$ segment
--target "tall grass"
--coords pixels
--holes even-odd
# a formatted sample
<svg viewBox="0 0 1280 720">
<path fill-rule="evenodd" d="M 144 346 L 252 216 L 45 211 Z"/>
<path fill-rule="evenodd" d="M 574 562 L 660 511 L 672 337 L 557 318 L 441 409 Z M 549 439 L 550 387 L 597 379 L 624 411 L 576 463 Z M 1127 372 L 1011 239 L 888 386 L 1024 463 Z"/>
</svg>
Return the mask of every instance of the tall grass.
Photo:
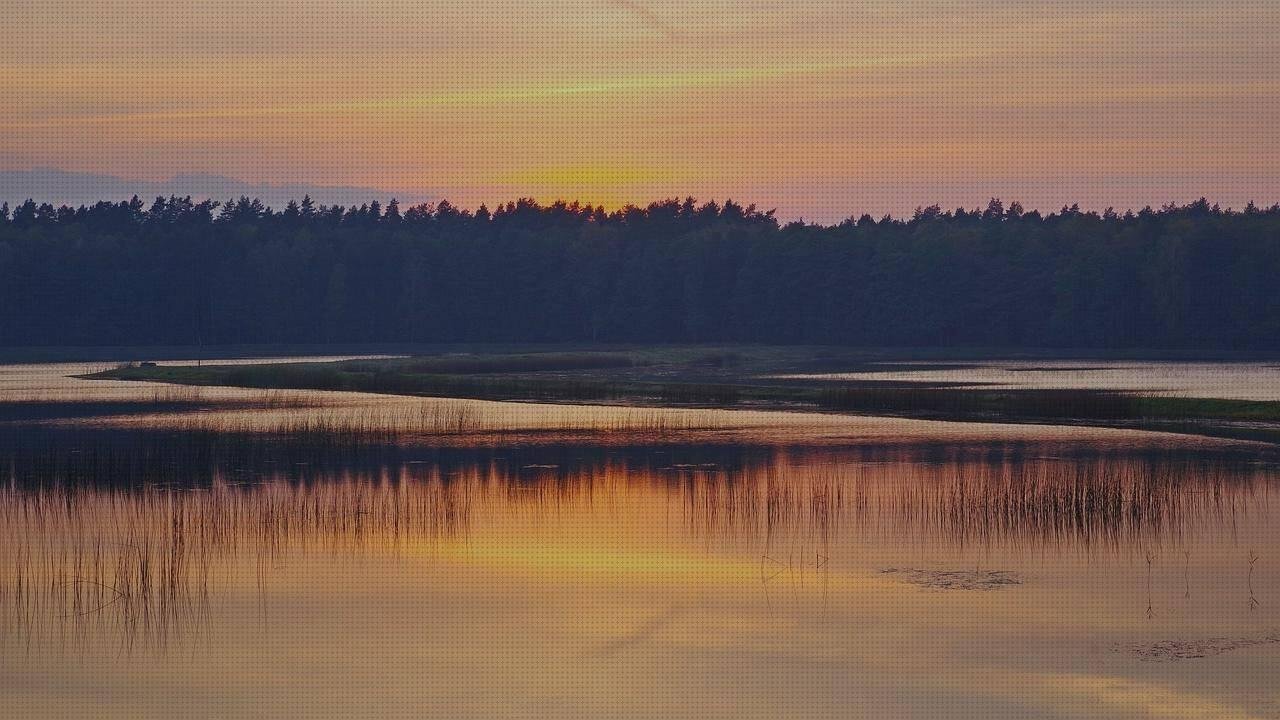
<svg viewBox="0 0 1280 720">
<path fill-rule="evenodd" d="M 711 411 L 673 411 L 656 408 L 593 408 L 580 412 L 568 407 L 541 408 L 520 405 L 480 404 L 472 401 L 432 399 L 420 402 L 346 408 L 286 409 L 266 415 L 238 413 L 180 416 L 167 425 L 178 432 L 207 433 L 237 436 L 256 434 L 313 448 L 393 445 L 448 438 L 517 437 L 533 433 L 633 434 L 637 436 L 670 436 L 685 432 L 723 427 L 725 419 Z"/>
<path fill-rule="evenodd" d="M 1096 390 L 999 390 L 890 383 L 833 383 L 823 380 L 772 379 L 743 372 L 689 372 L 690 364 L 649 368 L 646 374 L 577 372 L 594 363 L 603 366 L 623 362 L 626 356 L 550 360 L 533 356 L 483 356 L 458 360 L 447 358 L 193 368 L 171 367 L 129 369 L 109 372 L 106 377 L 259 388 L 288 388 L 354 391 L 385 394 L 560 403 L 624 404 L 659 406 L 742 407 L 785 409 L 815 408 L 833 412 L 890 415 L 955 420 L 1120 425 L 1280 442 L 1280 402 L 1206 399 Z M 537 371 L 559 365 L 564 373 Z M 732 364 L 731 360 L 715 356 L 710 362 Z"/>
<path fill-rule="evenodd" d="M 214 411 L 273 410 L 310 408 L 318 404 L 316 399 L 294 391 L 274 389 L 242 394 L 233 398 L 218 395 L 201 386 L 172 385 L 141 386 L 136 391 L 116 397 L 111 394 L 96 396 L 90 393 L 86 397 L 70 400 L 64 395 L 48 392 L 36 392 L 16 394 L 0 399 L 0 422 L 30 422 L 50 420 L 157 414 L 196 413 Z"/>
</svg>

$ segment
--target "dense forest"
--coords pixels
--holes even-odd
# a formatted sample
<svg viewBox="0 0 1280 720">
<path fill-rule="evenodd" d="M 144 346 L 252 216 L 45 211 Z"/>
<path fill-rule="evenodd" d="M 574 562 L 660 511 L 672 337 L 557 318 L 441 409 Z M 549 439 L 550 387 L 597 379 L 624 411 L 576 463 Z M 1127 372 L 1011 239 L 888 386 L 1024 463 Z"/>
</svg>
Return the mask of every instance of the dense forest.
<svg viewBox="0 0 1280 720">
<path fill-rule="evenodd" d="M 28 202 L 0 213 L 0 346 L 478 341 L 739 342 L 911 346 L 983 346 L 1280 350 L 1280 207 L 1225 210 L 1204 201 L 1135 213 L 1085 212 L 1074 206 L 1046 216 L 995 200 L 979 211 L 921 208 L 910 218 L 856 218 L 834 226 L 784 224 L 753 206 L 672 200 L 610 212 L 588 205 L 523 201 L 470 212 L 444 202 L 402 210 L 395 201 L 352 208 L 316 206 L 308 198 L 276 211 L 247 198 L 219 204 L 172 197 L 71 208 Z"/>
</svg>

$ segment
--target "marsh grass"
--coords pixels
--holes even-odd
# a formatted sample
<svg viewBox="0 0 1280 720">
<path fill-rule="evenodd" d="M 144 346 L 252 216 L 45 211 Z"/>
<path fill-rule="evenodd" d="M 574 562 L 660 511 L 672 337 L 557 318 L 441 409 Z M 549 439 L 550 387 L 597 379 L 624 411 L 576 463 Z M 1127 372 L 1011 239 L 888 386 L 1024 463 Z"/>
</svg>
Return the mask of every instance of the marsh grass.
<svg viewBox="0 0 1280 720">
<path fill-rule="evenodd" d="M 324 468 L 396 461 L 407 453 L 431 452 L 438 447 L 499 446 L 534 441 L 543 444 L 570 437 L 583 444 L 657 443 L 688 439 L 688 434 L 721 429 L 724 418 L 712 411 L 612 408 L 580 413 L 566 406 L 536 407 L 433 399 L 389 405 L 342 407 L 298 407 L 283 401 L 279 406 L 262 403 L 211 412 L 191 412 L 165 404 L 142 403 L 136 415 L 115 415 L 123 408 L 116 403 L 103 404 L 104 419 L 79 413 L 77 423 L 0 423 L 0 480 L 23 483 L 135 484 L 172 481 L 175 475 L 189 479 L 209 478 L 216 473 L 274 465 Z"/>
<path fill-rule="evenodd" d="M 55 393 L 32 393 L 9 396 L 0 401 L 0 422 L 18 423 L 152 414 L 191 414 L 215 411 L 252 411 L 314 408 L 319 401 L 302 393 L 287 390 L 271 389 L 231 398 L 216 395 L 203 386 L 169 385 L 156 385 L 142 388 L 124 397 L 90 396 L 72 401 Z"/>
<path fill-rule="evenodd" d="M 412 444 L 447 438 L 518 437 L 530 434 L 583 433 L 590 435 L 633 435 L 637 437 L 665 437 L 693 431 L 723 428 L 725 420 L 713 412 L 673 411 L 655 408 L 592 408 L 580 413 L 569 407 L 532 408 L 523 405 L 483 404 L 465 400 L 430 399 L 417 403 L 349 408 L 283 409 L 269 414 L 231 413 L 179 417 L 167 426 L 180 433 L 208 433 L 236 437 L 258 434 L 279 441 L 323 450 L 327 446 L 352 448 Z"/>
<path fill-rule="evenodd" d="M 585 378 L 509 376 L 480 374 L 470 375 L 416 374 L 400 372 L 350 372 L 329 368 L 302 368 L 282 366 L 277 370 L 266 371 L 246 368 L 228 371 L 222 384 L 258 388 L 299 388 L 494 400 L 513 400 L 565 402 L 644 401 L 671 404 L 734 405 L 741 399 L 742 389 L 729 384 L 636 382 Z"/>
<path fill-rule="evenodd" d="M 1280 442 L 1280 402 L 1205 399 L 1110 391 L 1076 390 L 999 390 L 894 382 L 833 382 L 829 380 L 773 377 L 761 374 L 758 366 L 726 371 L 738 361 L 729 353 L 712 354 L 649 367 L 644 375 L 628 374 L 627 370 L 645 362 L 635 356 L 606 354 L 450 357 L 249 366 L 128 368 L 106 372 L 96 377 L 157 380 L 179 384 L 354 391 L 383 394 L 539 402 L 716 408 L 818 409 L 826 412 L 996 422 L 1112 425 Z M 594 373 L 583 368 L 592 367 L 621 371 Z M 558 372 L 541 372 L 554 366 Z"/>
</svg>

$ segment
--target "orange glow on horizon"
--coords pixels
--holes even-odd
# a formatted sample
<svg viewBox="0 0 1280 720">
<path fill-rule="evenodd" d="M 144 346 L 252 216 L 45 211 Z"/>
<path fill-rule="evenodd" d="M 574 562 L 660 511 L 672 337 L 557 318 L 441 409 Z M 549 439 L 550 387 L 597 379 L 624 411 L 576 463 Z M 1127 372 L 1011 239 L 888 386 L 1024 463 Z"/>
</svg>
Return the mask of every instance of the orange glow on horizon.
<svg viewBox="0 0 1280 720">
<path fill-rule="evenodd" d="M 688 5 L 670 0 L 528 3 L 505 0 L 461 6 L 373 0 L 351 3 L 235 2 L 213 23 L 200 2 L 161 7 L 144 0 L 116 0 L 89 8 L 67 0 L 19 6 L 2 31 L 0 90 L 13 101 L 0 110 L 0 170 L 44 166 L 154 180 L 190 172 L 217 173 L 253 182 L 363 185 L 404 196 L 446 198 L 467 208 L 525 196 L 619 206 L 669 197 L 732 198 L 778 208 L 781 216 L 834 221 L 852 212 L 903 213 L 920 204 L 977 206 L 993 195 L 1052 210 L 1064 203 L 1126 207 L 1208 196 L 1226 205 L 1280 200 L 1280 148 L 1268 134 L 1280 118 L 1280 80 L 1275 73 L 1277 5 L 1240 0 L 1227 11 L 1181 0 L 1135 3 L 1084 2 L 1065 8 L 997 2 L 959 10 L 935 0 L 845 6 L 809 1 L 751 11 L 721 0 Z"/>
</svg>

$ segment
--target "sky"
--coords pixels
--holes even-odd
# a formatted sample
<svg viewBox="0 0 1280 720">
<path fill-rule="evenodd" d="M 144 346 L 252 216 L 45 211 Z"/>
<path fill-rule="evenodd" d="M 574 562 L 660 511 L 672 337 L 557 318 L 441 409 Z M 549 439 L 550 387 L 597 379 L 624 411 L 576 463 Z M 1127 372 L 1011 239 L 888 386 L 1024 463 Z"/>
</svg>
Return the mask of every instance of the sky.
<svg viewBox="0 0 1280 720">
<path fill-rule="evenodd" d="M 760 204 L 786 217 L 831 222 L 855 214 L 907 213 L 919 205 L 978 206 L 995 196 L 1048 210 L 1067 204 L 1124 208 L 1206 197 L 1226 205 L 1280 202 L 1280 2 L 1272 0 L 1063 0 L 787 0 L 479 0 L 447 3 L 427 0 L 0 0 L 0 171 L 50 168 L 159 182 L 177 175 L 205 172 L 254 183 L 373 187 L 416 197 L 444 197 L 468 207 L 527 196 L 617 205 L 685 195 Z"/>
</svg>

